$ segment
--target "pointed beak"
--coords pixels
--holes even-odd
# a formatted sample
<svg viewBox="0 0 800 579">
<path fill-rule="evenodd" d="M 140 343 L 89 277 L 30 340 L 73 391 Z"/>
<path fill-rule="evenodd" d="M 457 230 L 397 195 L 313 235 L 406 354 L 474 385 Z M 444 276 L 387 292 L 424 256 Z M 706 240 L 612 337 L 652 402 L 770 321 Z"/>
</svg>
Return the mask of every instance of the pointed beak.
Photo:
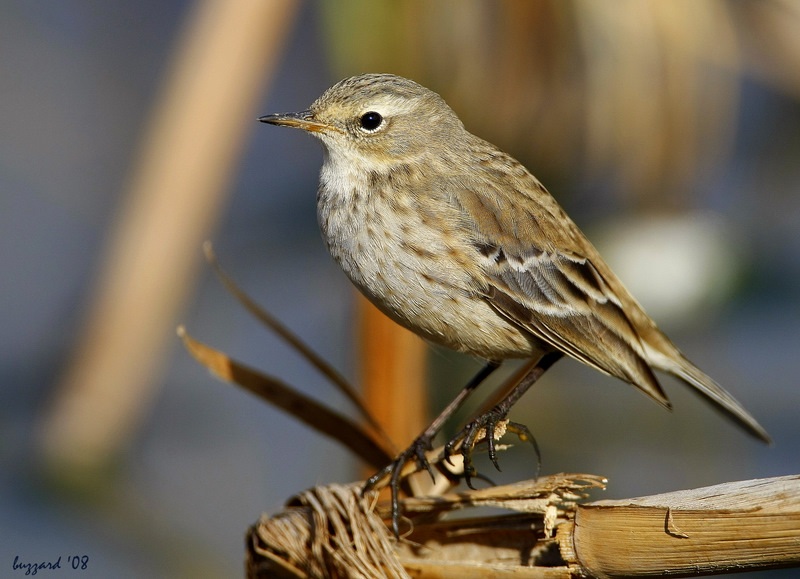
<svg viewBox="0 0 800 579">
<path fill-rule="evenodd" d="M 270 124 L 298 128 L 312 133 L 319 132 L 325 132 L 334 128 L 329 125 L 316 121 L 313 113 L 309 110 L 295 113 L 282 113 L 266 115 L 258 118 L 259 121 Z"/>
</svg>

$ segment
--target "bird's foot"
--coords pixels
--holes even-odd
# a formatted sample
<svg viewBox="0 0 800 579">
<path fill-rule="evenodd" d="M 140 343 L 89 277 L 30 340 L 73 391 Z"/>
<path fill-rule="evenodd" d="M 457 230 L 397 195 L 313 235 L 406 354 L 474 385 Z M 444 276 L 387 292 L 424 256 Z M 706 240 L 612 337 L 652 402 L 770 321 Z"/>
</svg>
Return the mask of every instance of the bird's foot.
<svg viewBox="0 0 800 579">
<path fill-rule="evenodd" d="M 445 445 L 444 452 L 444 457 L 447 462 L 452 464 L 450 457 L 459 452 L 463 458 L 464 477 L 468 486 L 473 489 L 472 478 L 478 476 L 472 458 L 475 445 L 485 439 L 490 460 L 497 470 L 501 471 L 497 458 L 496 440 L 503 436 L 507 431 L 516 434 L 521 442 L 530 442 L 536 452 L 537 460 L 536 477 L 538 473 L 541 459 L 540 451 L 535 439 L 530 431 L 525 425 L 507 420 L 507 411 L 499 407 L 495 407 L 466 425 L 458 435 Z"/>
<path fill-rule="evenodd" d="M 362 490 L 362 494 L 375 489 L 388 475 L 389 479 L 387 484 L 391 493 L 391 524 L 394 535 L 399 538 L 399 519 L 400 515 L 399 500 L 399 492 L 400 478 L 405 466 L 410 462 L 415 461 L 418 472 L 424 470 L 430 474 L 431 478 L 435 483 L 435 476 L 432 468 L 426 456 L 426 451 L 432 450 L 430 437 L 422 435 L 415 440 L 408 448 L 397 456 L 394 461 L 368 479 Z"/>
</svg>

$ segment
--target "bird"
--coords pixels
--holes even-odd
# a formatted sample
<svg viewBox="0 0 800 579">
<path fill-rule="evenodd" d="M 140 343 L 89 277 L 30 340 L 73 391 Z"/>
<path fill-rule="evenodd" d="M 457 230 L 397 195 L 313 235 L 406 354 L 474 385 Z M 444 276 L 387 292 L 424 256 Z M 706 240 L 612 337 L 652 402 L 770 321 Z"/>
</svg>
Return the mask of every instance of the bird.
<svg viewBox="0 0 800 579">
<path fill-rule="evenodd" d="M 430 342 L 485 360 L 486 364 L 433 423 L 396 460 L 366 482 L 369 489 L 388 474 L 391 478 L 393 528 L 397 536 L 399 470 L 410 460 L 431 472 L 424 451 L 431 448 L 431 440 L 464 399 L 502 362 L 514 358 L 535 361 L 529 373 L 497 405 L 468 424 L 446 447 L 447 458 L 460 443 L 468 484 L 473 470 L 470 448 L 484 430 L 491 460 L 498 469 L 493 442 L 495 428 L 522 394 L 555 362 L 565 355 L 630 384 L 666 408 L 671 406 L 653 371 L 668 373 L 682 380 L 756 438 L 769 443 L 769 434 L 734 397 L 686 358 L 653 321 L 543 184 L 516 159 L 469 131 L 440 95 L 409 79 L 383 72 L 348 77 L 329 88 L 304 111 L 261 116 L 258 121 L 305 130 L 322 142 L 324 155 L 316 198 L 318 223 L 327 249 L 358 290 L 391 319 Z"/>
</svg>

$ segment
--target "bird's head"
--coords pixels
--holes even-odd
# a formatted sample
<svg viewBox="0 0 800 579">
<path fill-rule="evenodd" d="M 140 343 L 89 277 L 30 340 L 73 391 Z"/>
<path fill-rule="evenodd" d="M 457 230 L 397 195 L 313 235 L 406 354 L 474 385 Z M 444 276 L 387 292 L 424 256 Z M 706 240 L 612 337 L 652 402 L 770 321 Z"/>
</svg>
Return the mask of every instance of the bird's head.
<svg viewBox="0 0 800 579">
<path fill-rule="evenodd" d="M 364 162 L 376 168 L 421 158 L 428 152 L 457 143 L 464 128 L 457 116 L 438 94 L 410 80 L 390 74 L 366 74 L 345 79 L 328 89 L 306 111 L 267 115 L 258 119 L 263 122 L 302 129 L 317 137 L 323 142 L 329 156 L 343 157 L 352 163 Z"/>
</svg>

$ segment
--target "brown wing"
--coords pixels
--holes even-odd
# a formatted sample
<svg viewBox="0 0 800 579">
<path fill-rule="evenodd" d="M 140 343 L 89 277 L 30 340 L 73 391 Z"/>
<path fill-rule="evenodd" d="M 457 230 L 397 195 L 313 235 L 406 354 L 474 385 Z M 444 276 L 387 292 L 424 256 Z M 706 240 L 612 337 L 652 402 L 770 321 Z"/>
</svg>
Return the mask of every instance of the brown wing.
<svg viewBox="0 0 800 579">
<path fill-rule="evenodd" d="M 612 293 L 605 293 L 608 289 L 591 263 L 583 259 L 555 254 L 541 254 L 527 259 L 512 256 L 491 265 L 492 272 L 486 298 L 496 311 L 550 345 L 584 363 L 636 386 L 668 408 L 669 403 L 641 352 L 641 345 L 632 325 Z"/>
<path fill-rule="evenodd" d="M 663 370 L 680 378 L 755 436 L 765 441 L 770 441 L 767 433 L 736 399 L 684 357 L 659 329 L 602 259 L 596 250 L 540 183 L 512 158 L 496 150 L 484 156 L 479 165 L 482 169 L 470 174 L 470 180 L 451 190 L 452 199 L 460 212 L 462 230 L 469 231 L 486 279 L 485 298 L 498 313 L 553 347 L 589 365 L 634 385 L 663 405 L 670 406 L 651 368 Z"/>
<path fill-rule="evenodd" d="M 552 198 L 532 176 L 516 174 L 500 187 L 497 180 L 484 180 L 482 192 L 464 188 L 454 198 L 463 213 L 464 225 L 474 234 L 472 239 L 487 278 L 486 299 L 498 313 L 553 347 L 590 366 L 635 385 L 661 404 L 669 407 L 669 403 L 644 357 L 644 347 L 623 303 L 626 296 L 620 296 L 586 253 L 593 253 L 592 258 L 600 259 L 584 236 Z"/>
</svg>

